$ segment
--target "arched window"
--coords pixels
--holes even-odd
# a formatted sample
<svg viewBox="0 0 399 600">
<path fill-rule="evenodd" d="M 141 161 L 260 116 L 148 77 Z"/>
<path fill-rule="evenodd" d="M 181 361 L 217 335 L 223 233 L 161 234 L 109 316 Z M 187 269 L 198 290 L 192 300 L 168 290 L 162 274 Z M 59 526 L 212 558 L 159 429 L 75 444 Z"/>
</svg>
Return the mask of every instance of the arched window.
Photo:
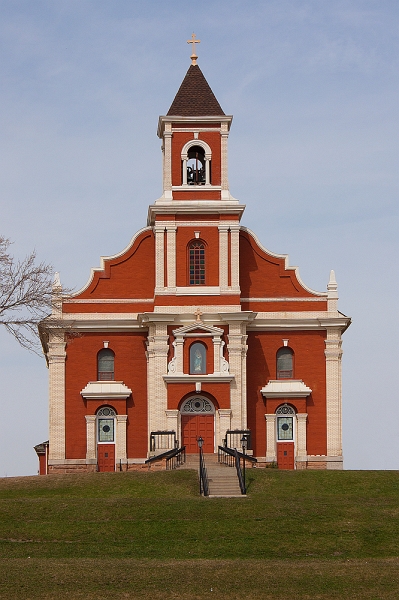
<svg viewBox="0 0 399 600">
<path fill-rule="evenodd" d="M 206 374 L 206 349 L 205 345 L 199 342 L 196 342 L 191 345 L 190 350 L 190 374 Z"/>
<path fill-rule="evenodd" d="M 189 257 L 189 285 L 205 285 L 205 246 L 204 242 L 198 239 L 191 242 L 188 249 Z"/>
<path fill-rule="evenodd" d="M 105 348 L 100 350 L 97 356 L 97 368 L 98 372 L 97 379 L 99 381 L 107 381 L 114 380 L 114 353 L 111 349 Z"/>
<path fill-rule="evenodd" d="M 283 347 L 278 350 L 277 355 L 277 379 L 293 379 L 293 352 L 291 348 L 287 347 Z"/>
<path fill-rule="evenodd" d="M 115 428 L 114 426 L 116 414 L 115 410 L 109 407 L 101 407 L 97 412 L 97 441 L 101 443 L 113 443 L 115 440 Z"/>
<path fill-rule="evenodd" d="M 189 140 L 182 149 L 181 155 L 182 167 L 182 183 L 184 186 L 209 185 L 211 184 L 211 164 L 212 152 L 210 146 L 202 140 L 197 140 L 196 142 Z"/>
</svg>

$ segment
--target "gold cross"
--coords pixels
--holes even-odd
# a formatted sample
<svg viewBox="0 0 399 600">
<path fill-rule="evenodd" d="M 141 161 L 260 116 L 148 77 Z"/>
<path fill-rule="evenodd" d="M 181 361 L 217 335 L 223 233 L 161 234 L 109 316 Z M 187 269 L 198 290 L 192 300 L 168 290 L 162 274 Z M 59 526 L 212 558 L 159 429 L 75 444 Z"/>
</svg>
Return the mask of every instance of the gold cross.
<svg viewBox="0 0 399 600">
<path fill-rule="evenodd" d="M 196 61 L 198 57 L 195 53 L 195 45 L 196 43 L 200 43 L 200 40 L 195 39 L 196 37 L 195 33 L 193 33 L 191 37 L 192 37 L 192 39 L 187 41 L 188 44 L 192 44 L 192 53 L 191 57 L 190 57 L 192 61 L 192 65 L 196 65 L 197 64 Z"/>
<path fill-rule="evenodd" d="M 199 307 L 198 307 L 194 314 L 197 316 L 196 322 L 201 322 L 201 318 L 200 317 L 203 313 L 201 311 Z"/>
</svg>

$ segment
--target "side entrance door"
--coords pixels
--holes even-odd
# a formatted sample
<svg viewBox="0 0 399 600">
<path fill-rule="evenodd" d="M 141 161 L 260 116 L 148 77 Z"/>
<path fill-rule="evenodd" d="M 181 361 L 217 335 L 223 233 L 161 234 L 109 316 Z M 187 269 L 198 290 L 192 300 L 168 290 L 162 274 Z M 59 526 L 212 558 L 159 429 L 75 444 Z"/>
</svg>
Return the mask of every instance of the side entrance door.
<svg viewBox="0 0 399 600">
<path fill-rule="evenodd" d="M 198 453 L 199 450 L 197 441 L 199 437 L 202 437 L 204 441 L 203 448 L 203 453 L 214 453 L 214 415 L 198 414 L 186 414 L 181 416 L 182 438 L 182 445 L 186 447 L 186 453 Z"/>
<path fill-rule="evenodd" d="M 98 444 L 97 449 L 98 471 L 103 472 L 115 471 L 115 444 Z"/>
<path fill-rule="evenodd" d="M 278 442 L 277 445 L 277 458 L 278 468 L 281 469 L 291 470 L 294 469 L 294 442 Z"/>
</svg>

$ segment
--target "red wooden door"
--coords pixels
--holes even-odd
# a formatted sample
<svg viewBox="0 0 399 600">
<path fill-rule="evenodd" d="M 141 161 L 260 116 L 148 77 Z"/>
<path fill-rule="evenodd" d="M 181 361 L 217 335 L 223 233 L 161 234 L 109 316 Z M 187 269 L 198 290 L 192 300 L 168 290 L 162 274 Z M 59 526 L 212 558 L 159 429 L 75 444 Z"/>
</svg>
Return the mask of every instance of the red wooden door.
<svg viewBox="0 0 399 600">
<path fill-rule="evenodd" d="M 198 453 L 199 450 L 197 441 L 199 437 L 202 437 L 204 441 L 203 448 L 203 453 L 214 453 L 214 415 L 209 415 L 198 414 L 196 415 L 182 415 L 181 423 L 182 427 L 182 445 L 186 447 L 186 453 Z"/>
<path fill-rule="evenodd" d="M 98 444 L 97 448 L 97 452 L 98 470 L 101 472 L 111 471 L 115 471 L 115 444 Z"/>
<path fill-rule="evenodd" d="M 294 469 L 294 442 L 281 442 L 277 444 L 277 461 L 279 469 Z"/>
</svg>

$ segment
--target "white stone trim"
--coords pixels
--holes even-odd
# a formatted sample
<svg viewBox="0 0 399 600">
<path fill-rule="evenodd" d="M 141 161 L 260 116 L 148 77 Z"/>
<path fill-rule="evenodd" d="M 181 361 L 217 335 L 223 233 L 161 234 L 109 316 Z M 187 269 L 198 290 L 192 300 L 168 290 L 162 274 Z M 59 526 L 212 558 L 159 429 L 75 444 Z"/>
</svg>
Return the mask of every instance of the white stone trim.
<svg viewBox="0 0 399 600">
<path fill-rule="evenodd" d="M 327 302 L 327 294 L 325 294 L 324 297 L 284 297 L 254 298 L 256 297 L 248 298 L 241 298 L 240 302 L 260 302 L 264 303 L 269 302 Z"/>
<path fill-rule="evenodd" d="M 176 287 L 176 235 L 177 227 L 169 225 L 166 227 L 167 235 L 167 287 L 170 289 Z"/>
<path fill-rule="evenodd" d="M 215 383 L 230 382 L 234 380 L 235 378 L 234 374 L 214 373 L 206 375 L 195 375 L 185 374 L 181 372 L 177 372 L 175 375 L 171 373 L 167 375 L 163 375 L 163 380 L 167 383 L 192 383 L 194 391 L 195 389 L 195 385 L 197 382 L 206 383 Z"/>
<path fill-rule="evenodd" d="M 116 424 L 116 429 L 115 452 L 115 460 L 119 462 L 126 463 L 127 457 L 127 445 L 126 441 L 127 435 L 127 415 L 121 415 L 117 414 L 115 418 Z"/>
<path fill-rule="evenodd" d="M 269 382 L 260 390 L 262 395 L 266 398 L 304 398 L 310 395 L 312 392 L 311 388 L 307 387 L 302 380 L 269 380 Z"/>
<path fill-rule="evenodd" d="M 325 348 L 326 363 L 326 393 L 327 415 L 327 454 L 334 456 L 342 456 L 342 392 L 341 369 L 342 350 L 341 333 L 340 328 L 327 330 L 326 349 Z"/>
<path fill-rule="evenodd" d="M 229 271 L 228 258 L 229 255 L 228 250 L 229 232 L 230 226 L 222 224 L 218 226 L 219 232 L 219 284 L 221 293 L 225 293 L 228 289 L 228 273 Z"/>
<path fill-rule="evenodd" d="M 122 381 L 95 381 L 93 382 L 89 382 L 80 392 L 83 398 L 88 399 L 103 399 L 101 400 L 110 399 L 127 399 L 132 394 L 132 390 L 125 385 Z"/>
<path fill-rule="evenodd" d="M 276 447 L 276 414 L 265 414 L 266 424 L 266 462 L 277 462 Z"/>
<path fill-rule="evenodd" d="M 296 460 L 301 461 L 307 454 L 307 413 L 296 413 L 297 425 L 297 435 L 296 456 Z"/>
<path fill-rule="evenodd" d="M 50 331 L 47 356 L 49 369 L 49 460 L 57 459 L 61 460 L 65 460 L 65 376 L 66 344 L 64 340 L 64 331 L 62 330 L 56 333 Z"/>
<path fill-rule="evenodd" d="M 97 420 L 96 415 L 85 415 L 86 425 L 86 461 L 91 460 L 97 460 L 96 443 L 96 432 Z"/>
<path fill-rule="evenodd" d="M 164 290 L 165 284 L 164 278 L 165 264 L 164 238 L 165 234 L 165 228 L 158 225 L 154 227 L 155 239 L 155 294 L 160 293 L 158 292 Z"/>
</svg>

